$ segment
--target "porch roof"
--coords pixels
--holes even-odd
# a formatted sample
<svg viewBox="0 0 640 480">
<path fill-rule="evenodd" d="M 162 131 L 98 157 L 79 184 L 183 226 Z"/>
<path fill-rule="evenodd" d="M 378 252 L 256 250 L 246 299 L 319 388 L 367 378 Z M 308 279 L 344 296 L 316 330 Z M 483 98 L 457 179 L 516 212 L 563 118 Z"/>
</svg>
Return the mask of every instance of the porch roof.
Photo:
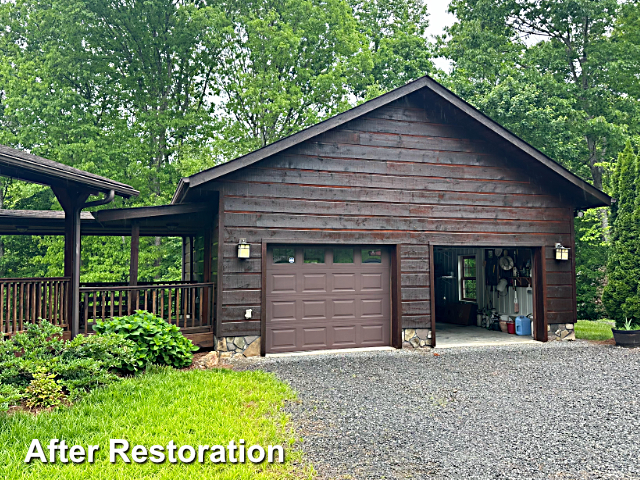
<svg viewBox="0 0 640 480">
<path fill-rule="evenodd" d="M 140 226 L 140 236 L 188 236 L 201 234 L 205 228 L 206 222 L 203 222 L 202 214 L 207 208 L 207 204 L 183 204 L 104 210 L 94 212 L 81 212 L 81 235 L 108 236 L 130 236 L 134 222 Z M 64 235 L 65 229 L 65 211 L 21 210 L 6 210 L 0 209 L 0 235 Z"/>
<path fill-rule="evenodd" d="M 59 188 L 74 188 L 80 190 L 85 190 L 95 194 L 102 192 L 107 193 L 113 190 L 115 194 L 126 198 L 136 196 L 140 193 L 131 186 L 104 177 L 87 172 L 19 150 L 0 145 L 0 175 Z"/>
</svg>

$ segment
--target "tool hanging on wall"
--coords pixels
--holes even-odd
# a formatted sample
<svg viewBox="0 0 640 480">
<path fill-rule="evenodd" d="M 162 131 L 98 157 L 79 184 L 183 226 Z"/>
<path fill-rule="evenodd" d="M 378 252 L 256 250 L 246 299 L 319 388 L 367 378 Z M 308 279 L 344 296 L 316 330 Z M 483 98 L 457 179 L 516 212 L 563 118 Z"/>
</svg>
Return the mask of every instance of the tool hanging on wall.
<svg viewBox="0 0 640 480">
<path fill-rule="evenodd" d="M 519 313 L 519 307 L 517 295 L 517 289 L 518 288 L 514 287 L 514 313 Z"/>
</svg>

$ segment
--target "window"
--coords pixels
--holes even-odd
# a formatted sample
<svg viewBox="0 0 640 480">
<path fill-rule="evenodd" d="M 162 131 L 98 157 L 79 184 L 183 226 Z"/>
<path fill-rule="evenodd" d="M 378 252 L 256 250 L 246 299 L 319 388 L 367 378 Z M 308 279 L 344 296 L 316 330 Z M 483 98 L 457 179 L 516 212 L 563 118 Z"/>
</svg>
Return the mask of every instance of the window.
<svg viewBox="0 0 640 480">
<path fill-rule="evenodd" d="M 476 261 L 476 256 L 463 256 L 459 257 L 460 261 L 460 268 L 461 272 L 460 281 L 461 300 L 466 301 L 477 301 Z"/>
<path fill-rule="evenodd" d="M 363 264 L 368 263 L 381 263 L 381 250 L 374 247 L 370 247 L 368 248 L 363 248 L 361 252 L 361 258 Z"/>
<path fill-rule="evenodd" d="M 333 264 L 350 264 L 354 263 L 354 248 L 334 248 L 333 253 Z"/>
<path fill-rule="evenodd" d="M 273 248 L 273 263 L 276 264 L 291 263 L 295 263 L 295 248 Z"/>
<path fill-rule="evenodd" d="M 325 264 L 325 248 L 304 248 L 304 264 Z"/>
</svg>

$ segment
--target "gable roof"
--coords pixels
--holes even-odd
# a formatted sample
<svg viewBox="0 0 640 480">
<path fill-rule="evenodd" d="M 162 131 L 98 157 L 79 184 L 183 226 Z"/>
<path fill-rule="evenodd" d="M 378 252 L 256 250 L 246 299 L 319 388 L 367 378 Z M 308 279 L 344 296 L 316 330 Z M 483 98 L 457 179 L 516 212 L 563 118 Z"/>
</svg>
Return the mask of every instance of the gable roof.
<svg viewBox="0 0 640 480">
<path fill-rule="evenodd" d="M 116 194 L 125 198 L 136 196 L 140 193 L 131 186 L 110 179 L 68 166 L 63 164 L 19 150 L 0 145 L 0 175 L 51 186 L 58 185 L 65 187 L 76 186 L 88 190 L 107 193 L 112 190 Z"/>
<path fill-rule="evenodd" d="M 526 154 L 579 188 L 583 193 L 585 206 L 590 207 L 611 205 L 611 197 L 583 180 L 520 138 L 485 115 L 474 107 L 428 76 L 424 76 L 405 85 L 326 120 L 241 157 L 181 179 L 172 199 L 172 203 L 181 203 L 189 190 L 196 187 L 248 166 L 328 131 L 399 99 L 424 88 L 428 89 Z"/>
</svg>

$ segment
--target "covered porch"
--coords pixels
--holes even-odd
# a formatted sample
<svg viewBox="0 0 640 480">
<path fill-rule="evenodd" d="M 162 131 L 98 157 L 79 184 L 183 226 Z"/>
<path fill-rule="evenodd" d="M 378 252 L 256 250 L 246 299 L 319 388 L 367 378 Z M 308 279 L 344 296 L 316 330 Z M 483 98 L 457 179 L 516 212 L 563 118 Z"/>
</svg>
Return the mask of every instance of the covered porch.
<svg viewBox="0 0 640 480">
<path fill-rule="evenodd" d="M 207 204 L 191 204 L 104 210 L 91 213 L 81 210 L 109 203 L 116 194 L 125 197 L 139 193 L 131 187 L 16 150 L 0 147 L 0 174 L 50 186 L 63 207 L 64 211 L 36 211 L 0 210 L 0 235 L 59 235 L 65 238 L 64 276 L 52 278 L 0 278 L 0 339 L 25 330 L 28 324 L 44 319 L 63 328 L 67 337 L 92 333 L 94 321 L 130 314 L 139 309 L 146 310 L 179 327 L 187 337 L 200 346 L 213 346 L 215 299 L 215 280 L 212 266 L 213 252 L 211 222 L 202 218 Z M 82 236 L 124 236 L 131 237 L 129 281 L 80 283 L 80 256 Z M 180 237 L 182 241 L 182 279 L 174 281 L 140 282 L 138 272 L 140 237 Z M 103 200 L 87 202 L 89 195 L 104 194 Z M 60 172 L 75 176 L 72 180 L 60 177 Z M 91 185 L 82 184 L 85 179 L 93 181 Z"/>
</svg>

